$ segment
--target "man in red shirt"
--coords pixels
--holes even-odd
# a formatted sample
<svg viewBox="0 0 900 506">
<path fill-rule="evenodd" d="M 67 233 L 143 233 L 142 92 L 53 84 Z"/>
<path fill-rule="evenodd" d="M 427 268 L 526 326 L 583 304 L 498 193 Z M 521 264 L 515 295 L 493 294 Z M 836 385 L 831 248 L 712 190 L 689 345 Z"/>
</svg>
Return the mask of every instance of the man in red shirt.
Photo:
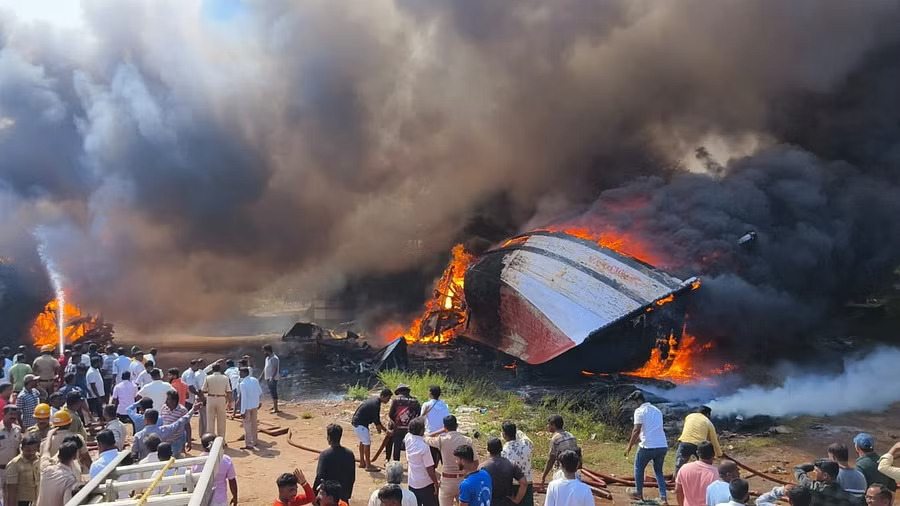
<svg viewBox="0 0 900 506">
<path fill-rule="evenodd" d="M 312 488 L 305 478 L 304 474 L 299 469 L 295 469 L 293 473 L 283 473 L 276 481 L 278 488 L 279 498 L 274 502 L 274 506 L 298 506 L 313 503 L 316 497 Z M 298 494 L 298 484 L 303 488 L 303 492 Z"/>
<path fill-rule="evenodd" d="M 680 468 L 675 480 L 676 486 L 675 490 L 678 506 L 706 506 L 706 491 L 708 486 L 718 480 L 718 468 L 713 463 L 715 452 L 714 446 L 708 441 L 703 441 L 697 445 L 698 461 L 686 464 Z"/>
<path fill-rule="evenodd" d="M 182 404 L 186 403 L 189 395 L 189 388 L 181 379 L 181 371 L 175 367 L 168 370 L 169 382 L 170 384 L 179 395 L 179 403 Z"/>
</svg>

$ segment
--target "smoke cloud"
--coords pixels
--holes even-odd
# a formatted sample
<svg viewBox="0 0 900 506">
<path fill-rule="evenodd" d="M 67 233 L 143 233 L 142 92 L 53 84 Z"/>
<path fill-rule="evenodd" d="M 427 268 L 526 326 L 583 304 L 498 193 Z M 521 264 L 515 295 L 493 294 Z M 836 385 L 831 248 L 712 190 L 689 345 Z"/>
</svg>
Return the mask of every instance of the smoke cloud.
<svg viewBox="0 0 900 506">
<path fill-rule="evenodd" d="M 748 416 L 759 415 L 781 416 L 808 415 L 833 415 L 854 411 L 879 411 L 900 399 L 900 392 L 886 386 L 895 384 L 900 378 L 896 365 L 900 357 L 900 350 L 893 348 L 878 348 L 863 356 L 852 357 L 845 360 L 843 373 L 838 375 L 810 374 L 787 377 L 781 386 L 772 388 L 757 386 L 740 388 L 733 394 L 713 400 L 708 404 L 718 415 L 739 414 Z"/>
<path fill-rule="evenodd" d="M 470 223 L 499 200 L 513 228 L 581 211 L 609 187 L 589 213 L 645 235 L 672 250 L 672 269 L 708 275 L 705 296 L 718 301 L 702 319 L 719 333 L 768 332 L 752 316 L 776 312 L 785 323 L 818 315 L 836 293 L 863 291 L 897 258 L 897 72 L 898 4 L 885 0 L 853 4 L 837 0 L 682 2 L 611 0 L 421 2 L 413 0 L 336 3 L 325 0 L 246 2 L 227 19 L 215 15 L 217 2 L 196 0 L 83 0 L 84 26 L 64 29 L 18 19 L 15 11 L 0 12 L 0 142 L 0 253 L 24 264 L 37 263 L 33 231 L 40 226 L 47 251 L 61 267 L 72 299 L 117 321 L 147 329 L 196 322 L 234 310 L 262 289 L 287 286 L 311 293 L 337 290 L 356 279 L 419 270 L 444 254 Z M 747 157 L 707 159 L 698 173 L 684 173 L 685 155 L 707 142 Z M 731 254 L 729 245 L 749 228 L 761 231 L 755 258 Z"/>
</svg>

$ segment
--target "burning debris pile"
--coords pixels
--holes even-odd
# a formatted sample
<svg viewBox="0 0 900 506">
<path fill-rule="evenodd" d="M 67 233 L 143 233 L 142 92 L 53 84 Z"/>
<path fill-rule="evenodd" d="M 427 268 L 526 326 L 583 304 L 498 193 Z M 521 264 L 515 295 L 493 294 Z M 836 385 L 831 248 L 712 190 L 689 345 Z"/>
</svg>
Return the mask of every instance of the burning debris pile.
<svg viewBox="0 0 900 506">
<path fill-rule="evenodd" d="M 66 345 L 82 338 L 98 344 L 112 341 L 114 337 L 113 325 L 104 321 L 103 317 L 84 314 L 78 307 L 65 301 L 61 314 L 58 300 L 54 299 L 47 303 L 45 310 L 36 317 L 31 329 L 31 336 L 35 346 L 51 345 L 58 346 L 61 339 Z M 60 322 L 64 328 L 60 331 Z"/>
</svg>

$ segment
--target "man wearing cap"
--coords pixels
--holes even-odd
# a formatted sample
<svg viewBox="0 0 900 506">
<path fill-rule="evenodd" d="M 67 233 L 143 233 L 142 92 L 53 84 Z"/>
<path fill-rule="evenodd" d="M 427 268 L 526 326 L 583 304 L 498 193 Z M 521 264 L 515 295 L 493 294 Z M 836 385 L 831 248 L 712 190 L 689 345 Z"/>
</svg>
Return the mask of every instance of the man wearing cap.
<svg viewBox="0 0 900 506">
<path fill-rule="evenodd" d="M 27 429 L 36 424 L 33 414 L 36 407 L 40 402 L 40 395 L 36 388 L 37 384 L 37 377 L 32 374 L 24 377 L 24 388 L 17 398 L 16 402 L 21 418 L 23 428 Z"/>
<path fill-rule="evenodd" d="M 2 417 L 2 424 L 0 424 L 0 470 L 5 470 L 8 463 L 18 454 L 20 445 L 23 437 L 21 427 L 15 423 L 19 417 L 18 408 L 14 405 L 8 405 L 3 408 Z"/>
<path fill-rule="evenodd" d="M 837 480 L 840 469 L 838 463 L 827 459 L 818 459 L 812 464 L 799 465 L 794 467 L 794 473 L 797 484 L 810 489 L 813 495 L 812 503 L 820 506 L 831 505 L 842 505 L 857 504 L 859 501 L 841 487 Z M 815 480 L 811 479 L 807 474 L 815 470 Z"/>
<path fill-rule="evenodd" d="M 231 405 L 232 393 L 230 380 L 222 372 L 222 368 L 221 363 L 217 362 L 212 365 L 212 374 L 207 376 L 202 386 L 202 391 L 207 400 L 207 419 L 210 431 L 217 436 L 225 437 L 226 410 L 226 406 Z"/>
<path fill-rule="evenodd" d="M 41 347 L 41 353 L 34 361 L 32 365 L 33 374 L 38 375 L 39 387 L 45 391 L 49 395 L 55 391 L 56 383 L 60 367 L 58 360 L 53 357 L 52 354 L 55 348 L 51 345 L 45 345 Z"/>
<path fill-rule="evenodd" d="M 26 430 L 26 434 L 34 434 L 42 441 L 46 438 L 48 433 L 51 428 L 50 422 L 51 412 L 50 404 L 42 403 L 36 406 L 33 413 L 33 417 L 36 421 L 35 425 L 31 426 Z"/>
<path fill-rule="evenodd" d="M 403 449 L 403 442 L 408 431 L 408 427 L 410 422 L 421 415 L 421 406 L 418 400 L 410 395 L 411 391 L 409 385 L 403 384 L 399 384 L 394 392 L 396 396 L 392 401 L 389 410 L 389 418 L 392 424 L 392 435 L 393 449 L 391 457 L 394 461 L 399 461 L 400 457 L 400 453 Z"/>
<path fill-rule="evenodd" d="M 856 469 L 864 475 L 868 486 L 870 486 L 875 483 L 879 483 L 885 486 L 894 493 L 897 487 L 896 481 L 885 475 L 878 470 L 879 457 L 875 451 L 875 441 L 874 437 L 866 433 L 860 433 L 854 439 L 856 450 L 859 456 L 856 462 Z"/>
</svg>

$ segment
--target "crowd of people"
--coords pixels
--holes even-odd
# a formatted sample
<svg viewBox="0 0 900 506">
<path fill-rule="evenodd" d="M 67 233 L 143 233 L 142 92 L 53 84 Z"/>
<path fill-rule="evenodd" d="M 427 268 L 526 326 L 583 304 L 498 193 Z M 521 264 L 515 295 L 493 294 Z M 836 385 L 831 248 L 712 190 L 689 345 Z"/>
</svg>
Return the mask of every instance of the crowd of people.
<svg viewBox="0 0 900 506">
<path fill-rule="evenodd" d="M 254 451 L 258 446 L 258 412 L 261 408 L 264 380 L 272 402 L 272 412 L 278 412 L 279 359 L 271 346 L 264 346 L 265 365 L 257 372 L 250 356 L 207 363 L 201 358 L 193 359 L 186 370 L 159 368 L 158 351 L 107 347 L 102 354 L 96 345 L 75 343 L 56 359 L 53 346 L 45 346 L 29 365 L 25 349 L 0 349 L 2 368 L 0 383 L 0 487 L 4 505 L 62 506 L 91 478 L 98 475 L 127 448 L 126 463 L 164 462 L 192 451 L 192 420 L 196 415 L 201 455 L 208 455 L 217 436 L 225 437 L 227 416 L 243 421 L 243 449 Z M 335 422 L 326 427 L 327 448 L 320 453 L 312 484 L 300 469 L 277 476 L 275 506 L 319 505 L 346 506 L 352 497 L 358 471 L 381 471 L 374 461 L 384 452 L 386 485 L 366 494 L 369 506 L 444 506 L 535 505 L 535 491 L 544 492 L 546 506 L 594 505 L 593 491 L 582 479 L 582 449 L 559 414 L 548 418 L 549 451 L 539 479 L 535 480 L 533 441 L 512 421 L 503 422 L 499 436 L 487 439 L 486 452 L 480 457 L 471 438 L 460 432 L 458 420 L 441 397 L 441 387 L 433 386 L 425 403 L 413 396 L 409 385 L 401 384 L 361 402 L 348 422 L 358 442 L 356 453 L 343 445 L 344 428 Z M 836 441 L 825 450 L 827 457 L 794 468 L 795 484 L 776 487 L 754 499 L 737 463 L 723 453 L 707 406 L 686 416 L 675 452 L 674 494 L 678 506 L 773 506 L 778 501 L 788 501 L 794 506 L 890 506 L 900 472 L 893 461 L 900 453 L 900 442 L 883 455 L 878 455 L 872 435 L 857 434 L 850 447 Z M 669 449 L 661 411 L 636 391 L 626 399 L 634 402 L 633 429 L 624 453 L 627 457 L 636 446 L 634 464 L 635 488 L 625 491 L 631 501 L 644 501 L 645 467 L 652 464 L 661 502 L 668 503 L 664 465 Z M 223 454 L 215 475 L 212 505 L 239 504 L 235 464 L 229 456 Z M 372 430 L 386 434 L 374 455 Z M 88 449 L 89 437 L 96 442 L 96 458 Z M 173 467 L 165 476 L 183 471 Z M 851 450 L 859 456 L 851 465 Z"/>
<path fill-rule="evenodd" d="M 264 347 L 265 363 L 257 378 L 250 356 L 244 355 L 240 360 L 220 359 L 206 366 L 203 358 L 194 359 L 185 371 L 170 367 L 164 374 L 158 363 L 158 349 L 152 348 L 146 353 L 136 346 L 129 351 L 122 347 L 107 346 L 102 350 L 94 343 L 67 345 L 57 359 L 54 345 L 43 346 L 34 361 L 27 361 L 27 348 L 21 346 L 14 355 L 9 348 L 0 349 L 0 414 L 0 497 L 5 505 L 62 506 L 91 478 L 97 475 L 126 448 L 130 447 L 125 463 L 144 463 L 179 458 L 192 449 L 191 419 L 197 415 L 202 449 L 205 455 L 217 437 L 226 437 L 226 416 L 242 419 L 244 450 L 256 450 L 258 426 L 257 422 L 263 394 L 260 380 L 265 380 L 273 402 L 272 412 L 277 412 L 280 363 L 270 344 Z M 224 455 L 216 477 L 215 505 L 237 504 L 237 485 L 233 463 Z M 89 436 L 97 441 L 97 459 L 93 459 L 88 449 Z M 227 500 L 228 489 L 233 495 Z"/>
</svg>

